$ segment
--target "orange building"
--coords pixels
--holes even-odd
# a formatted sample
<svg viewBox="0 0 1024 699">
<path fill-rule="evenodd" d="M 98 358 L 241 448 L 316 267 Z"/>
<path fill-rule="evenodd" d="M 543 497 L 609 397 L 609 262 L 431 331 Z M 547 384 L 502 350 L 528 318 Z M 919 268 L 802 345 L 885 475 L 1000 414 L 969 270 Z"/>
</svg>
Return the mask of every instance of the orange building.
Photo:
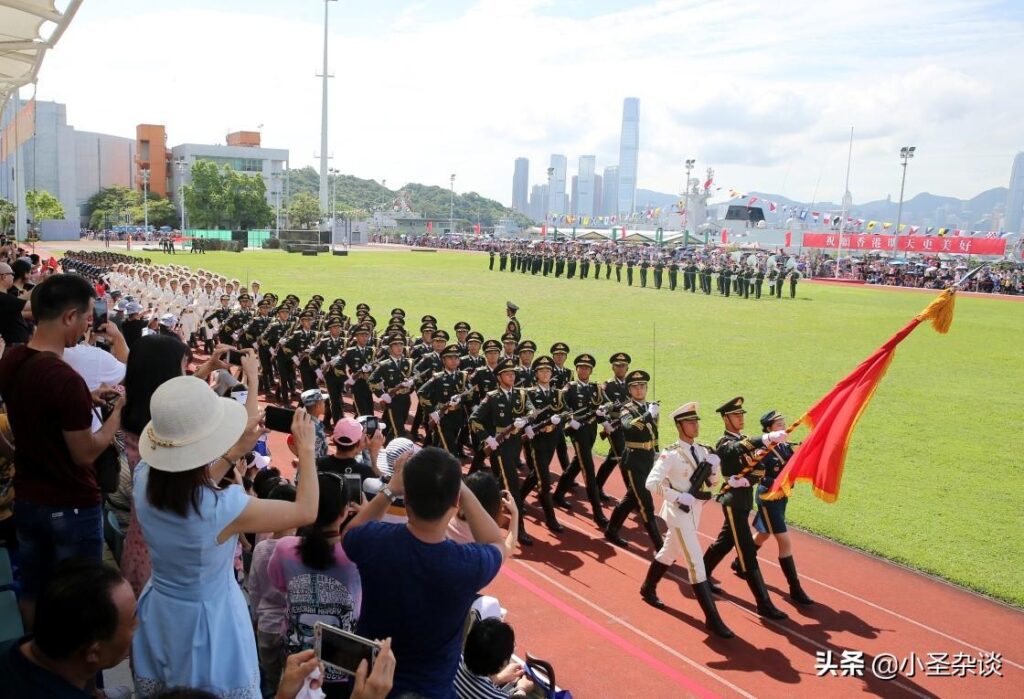
<svg viewBox="0 0 1024 699">
<path fill-rule="evenodd" d="M 259 131 L 236 131 L 238 132 L 229 133 L 226 138 L 226 142 L 228 146 L 256 147 L 260 147 L 261 143 L 261 135 Z"/>
<path fill-rule="evenodd" d="M 166 145 L 166 130 L 164 125 L 140 124 L 136 128 L 136 188 L 141 192 L 143 188 L 142 171 L 149 170 L 150 176 L 148 187 L 149 191 L 167 198 L 168 192 L 168 183 L 170 178 L 171 154 Z"/>
</svg>

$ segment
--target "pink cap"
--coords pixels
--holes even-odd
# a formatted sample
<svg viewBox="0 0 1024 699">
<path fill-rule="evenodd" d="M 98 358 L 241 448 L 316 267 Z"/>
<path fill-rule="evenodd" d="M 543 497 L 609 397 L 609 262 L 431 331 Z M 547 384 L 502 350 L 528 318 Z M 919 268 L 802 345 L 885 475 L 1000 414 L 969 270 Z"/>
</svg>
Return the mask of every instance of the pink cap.
<svg viewBox="0 0 1024 699">
<path fill-rule="evenodd" d="M 354 419 L 350 418 L 342 418 L 335 426 L 333 432 L 333 439 L 340 444 L 346 446 L 352 446 L 359 442 L 364 433 L 362 425 Z"/>
</svg>

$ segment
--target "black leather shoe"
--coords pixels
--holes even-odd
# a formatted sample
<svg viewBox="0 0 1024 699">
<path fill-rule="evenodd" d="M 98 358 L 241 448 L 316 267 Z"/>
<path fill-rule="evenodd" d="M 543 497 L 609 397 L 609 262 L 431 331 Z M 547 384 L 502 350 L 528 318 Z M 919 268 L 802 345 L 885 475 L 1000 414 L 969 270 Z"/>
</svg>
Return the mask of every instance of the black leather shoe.
<svg viewBox="0 0 1024 699">
<path fill-rule="evenodd" d="M 518 544 L 525 546 L 532 546 L 534 543 L 534 539 L 528 534 L 524 531 L 519 533 L 518 538 Z"/>
<path fill-rule="evenodd" d="M 615 545 L 624 549 L 629 549 L 629 543 L 624 539 L 621 536 L 617 531 L 610 530 L 606 530 L 604 535 L 606 540 Z"/>
<path fill-rule="evenodd" d="M 599 528 L 603 530 L 607 529 L 609 522 L 608 518 L 603 515 L 603 513 L 597 512 L 593 518 L 595 523 Z"/>
<path fill-rule="evenodd" d="M 612 504 L 618 504 L 618 500 L 615 498 L 601 491 L 600 496 L 602 503 L 611 505 Z"/>
<path fill-rule="evenodd" d="M 571 505 L 566 499 L 564 494 L 558 494 L 553 496 L 553 501 L 556 506 L 561 507 L 565 509 L 571 509 Z"/>
</svg>

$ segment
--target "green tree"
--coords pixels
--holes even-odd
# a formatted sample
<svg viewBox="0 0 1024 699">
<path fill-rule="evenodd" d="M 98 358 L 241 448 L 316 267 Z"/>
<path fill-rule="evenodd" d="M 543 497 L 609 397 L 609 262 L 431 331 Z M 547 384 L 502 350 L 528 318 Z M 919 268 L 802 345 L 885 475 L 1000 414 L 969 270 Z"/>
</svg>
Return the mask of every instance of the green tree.
<svg viewBox="0 0 1024 699">
<path fill-rule="evenodd" d="M 175 226 L 180 223 L 180 217 L 171 201 L 155 193 L 150 193 L 148 198 L 148 221 L 150 225 L 156 228 L 163 226 Z M 146 220 L 146 209 L 141 201 L 131 208 L 133 224 L 142 225 Z"/>
<path fill-rule="evenodd" d="M 198 160 L 191 166 L 191 184 L 184 186 L 184 197 L 187 210 L 188 221 L 192 228 L 209 229 L 221 228 L 226 199 L 226 178 L 213 161 Z"/>
<path fill-rule="evenodd" d="M 127 187 L 117 185 L 101 189 L 88 200 L 85 207 L 86 213 L 89 217 L 89 229 L 99 230 L 116 225 L 123 225 L 125 217 L 126 208 L 133 209 L 140 204 L 141 198 L 138 192 Z"/>
<path fill-rule="evenodd" d="M 36 224 L 45 219 L 65 219 L 65 213 L 62 205 L 59 200 L 50 193 L 44 190 L 34 189 L 26 192 L 25 196 L 26 206 L 31 216 L 33 223 Z"/>
<path fill-rule="evenodd" d="M 0 233 L 7 233 L 13 226 L 16 216 L 16 208 L 14 203 L 0 197 Z"/>
<path fill-rule="evenodd" d="M 266 200 L 266 185 L 263 177 L 244 174 L 230 170 L 225 170 L 224 175 L 226 181 L 225 191 L 224 214 L 231 229 L 257 229 L 269 226 L 274 217 L 273 210 Z"/>
<path fill-rule="evenodd" d="M 321 213 L 318 198 L 309 192 L 300 192 L 292 195 L 290 205 L 288 209 L 289 220 L 292 224 L 307 228 L 316 225 L 321 219 Z"/>
</svg>

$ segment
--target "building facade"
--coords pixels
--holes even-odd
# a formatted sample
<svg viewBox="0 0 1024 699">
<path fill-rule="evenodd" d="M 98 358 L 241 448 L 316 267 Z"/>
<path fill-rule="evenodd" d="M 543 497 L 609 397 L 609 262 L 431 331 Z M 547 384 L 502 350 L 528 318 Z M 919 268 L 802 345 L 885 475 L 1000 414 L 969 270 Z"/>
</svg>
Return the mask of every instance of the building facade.
<svg viewBox="0 0 1024 699">
<path fill-rule="evenodd" d="M 638 167 L 639 137 L 639 100 L 635 98 L 625 98 L 623 105 L 623 111 L 620 141 L 620 151 L 618 167 L 619 178 L 617 196 L 618 200 L 617 213 L 621 215 L 629 215 L 635 211 Z"/>
<path fill-rule="evenodd" d="M 522 157 L 515 159 L 513 182 L 512 209 L 517 212 L 529 215 L 529 203 L 528 199 L 529 189 L 529 159 Z"/>
<path fill-rule="evenodd" d="M 603 190 L 601 198 L 602 202 L 601 215 L 606 216 L 613 216 L 617 214 L 618 200 L 618 196 L 619 170 L 618 166 L 609 166 L 604 169 L 602 181 L 602 186 Z"/>
<path fill-rule="evenodd" d="M 266 187 L 266 200 L 271 207 L 276 207 L 276 193 L 280 186 L 278 181 L 282 178 L 289 159 L 289 150 L 266 148 L 259 145 L 258 132 L 238 132 L 242 134 L 256 134 L 255 145 L 221 145 L 183 144 L 175 146 L 171 149 L 171 195 L 180 211 L 180 194 L 182 186 L 191 184 L 191 168 L 197 161 L 210 161 L 221 167 L 226 166 L 238 172 L 263 177 Z M 240 139 L 232 139 L 237 134 L 230 134 L 227 141 L 239 143 Z M 248 142 L 252 143 L 251 137 L 247 137 Z"/>
<path fill-rule="evenodd" d="M 529 215 L 532 220 L 537 221 L 543 221 L 546 217 L 546 209 L 548 198 L 547 185 L 534 185 L 532 188 L 529 203 Z"/>
<path fill-rule="evenodd" d="M 566 214 L 567 159 L 565 155 L 557 154 L 551 154 L 550 165 L 553 171 L 550 178 L 549 195 L 549 202 L 546 210 L 549 214 L 558 216 Z"/>
<path fill-rule="evenodd" d="M 1004 231 L 1011 233 L 1024 233 L 1024 194 L 1024 152 L 1020 152 L 1015 157 L 1012 166 L 1005 209 L 1005 220 Z"/>
<path fill-rule="evenodd" d="M 589 217 L 595 215 L 594 204 L 594 193 L 596 169 L 596 157 L 592 155 L 580 156 L 578 163 L 577 188 L 577 204 L 575 213 L 580 216 L 585 216 Z"/>
</svg>

